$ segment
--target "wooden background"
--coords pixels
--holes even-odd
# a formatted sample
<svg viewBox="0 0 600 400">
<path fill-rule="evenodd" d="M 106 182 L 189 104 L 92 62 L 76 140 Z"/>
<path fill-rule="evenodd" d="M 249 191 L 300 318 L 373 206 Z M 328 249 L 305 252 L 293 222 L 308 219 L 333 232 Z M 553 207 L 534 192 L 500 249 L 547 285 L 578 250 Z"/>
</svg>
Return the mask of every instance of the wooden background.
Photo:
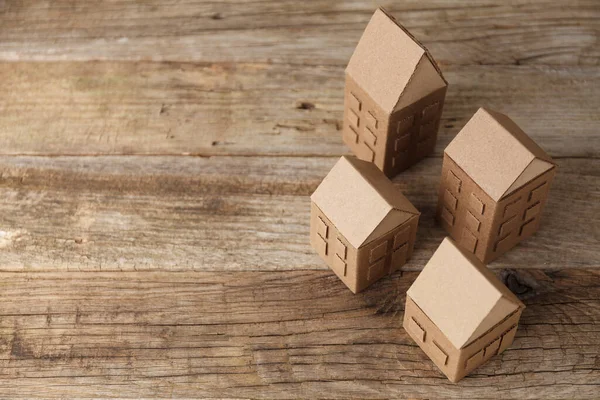
<svg viewBox="0 0 600 400">
<path fill-rule="evenodd" d="M 345 1 L 265 1 L 130 0 L 78 1 L 2 0 L 0 4 L 0 397 L 62 396 L 291 398 L 414 397 L 499 398 L 600 398 L 600 5 L 599 1 Z M 527 305 L 513 346 L 455 386 L 445 379 L 400 327 L 406 290 L 445 234 L 432 221 L 443 149 L 480 105 L 506 112 L 557 160 L 559 168 L 539 234 L 490 265 Z M 375 6 L 384 5 L 431 50 L 450 84 L 436 154 L 393 180 L 423 213 L 414 257 L 405 269 L 354 296 L 313 253 L 308 242 L 309 196 L 340 155 L 349 153 L 341 139 L 344 68 Z"/>
</svg>

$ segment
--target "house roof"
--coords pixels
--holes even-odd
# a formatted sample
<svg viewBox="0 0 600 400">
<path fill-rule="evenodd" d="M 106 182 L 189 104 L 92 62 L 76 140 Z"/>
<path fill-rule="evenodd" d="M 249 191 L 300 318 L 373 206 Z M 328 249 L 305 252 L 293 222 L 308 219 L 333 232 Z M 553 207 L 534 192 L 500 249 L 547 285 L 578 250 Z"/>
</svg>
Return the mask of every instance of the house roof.
<svg viewBox="0 0 600 400">
<path fill-rule="evenodd" d="M 346 71 L 362 89 L 366 91 L 383 110 L 388 113 L 401 109 L 419 99 L 439 89 L 447 86 L 445 79 L 430 54 L 414 37 L 380 7 L 373 15 L 364 32 L 347 66 Z"/>
<path fill-rule="evenodd" d="M 504 285 L 496 277 L 493 272 L 472 255 L 459 248 L 450 238 L 445 238 L 432 257 L 407 292 L 410 297 L 442 332 L 457 349 L 462 348 L 481 336 L 519 308 L 524 308 L 523 303 Z"/>
<path fill-rule="evenodd" d="M 415 215 L 419 215 L 418 211 L 410 202 L 374 164 L 351 157 L 344 156 L 340 158 L 312 195 L 311 199 L 350 243 L 353 247 L 358 248 L 377 238 Z"/>
<path fill-rule="evenodd" d="M 481 107 L 446 148 L 445 153 L 489 195 L 495 202 L 507 196 L 532 179 L 550 169 L 555 165 L 550 156 L 545 153 L 536 143 L 507 116 Z"/>
</svg>

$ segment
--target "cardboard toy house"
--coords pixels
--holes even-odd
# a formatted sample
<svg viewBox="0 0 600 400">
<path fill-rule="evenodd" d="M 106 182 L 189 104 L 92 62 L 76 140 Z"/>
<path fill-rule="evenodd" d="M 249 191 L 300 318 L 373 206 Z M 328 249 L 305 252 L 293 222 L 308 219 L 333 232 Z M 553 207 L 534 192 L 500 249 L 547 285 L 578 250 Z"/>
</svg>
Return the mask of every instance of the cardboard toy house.
<svg viewBox="0 0 600 400">
<path fill-rule="evenodd" d="M 347 286 L 356 294 L 380 278 L 397 270 L 411 257 L 416 236 L 417 226 L 420 213 L 416 209 L 380 170 L 372 164 L 353 157 L 341 157 L 311 196 L 310 242 L 313 248 Z"/>
<path fill-rule="evenodd" d="M 473 253 L 486 264 L 493 260 L 513 247 L 522 240 L 532 235 L 538 228 L 542 211 L 546 202 L 549 188 L 557 168 L 551 158 L 507 116 L 493 111 L 480 108 L 446 148 L 444 153 L 441 182 L 439 192 L 437 216 L 441 224 L 462 247 Z"/>
<path fill-rule="evenodd" d="M 365 30 L 346 68 L 343 137 L 344 141 L 358 158 L 375 163 L 388 177 L 392 177 L 431 153 L 434 149 L 447 87 L 447 83 L 429 52 L 390 15 L 380 8 L 375 12 Z"/>
<path fill-rule="evenodd" d="M 507 287 L 500 282 L 492 272 L 471 254 L 458 246 L 449 238 L 445 238 L 441 244 L 407 292 L 405 312 L 403 326 L 407 332 L 450 381 L 457 382 L 472 371 L 495 355 L 504 351 L 513 341 L 524 305 Z"/>
</svg>

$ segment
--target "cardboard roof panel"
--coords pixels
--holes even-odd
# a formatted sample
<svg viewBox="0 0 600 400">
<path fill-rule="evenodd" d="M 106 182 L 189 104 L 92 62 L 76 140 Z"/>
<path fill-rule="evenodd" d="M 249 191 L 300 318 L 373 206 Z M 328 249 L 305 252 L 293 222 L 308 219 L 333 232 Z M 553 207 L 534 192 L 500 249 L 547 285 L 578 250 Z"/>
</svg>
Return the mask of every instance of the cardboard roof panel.
<svg viewBox="0 0 600 400">
<path fill-rule="evenodd" d="M 429 59 L 425 53 L 421 58 L 412 77 L 407 84 L 398 101 L 398 102 L 394 108 L 394 111 L 402 109 L 431 93 L 446 86 L 446 83 L 430 59 Z"/>
<path fill-rule="evenodd" d="M 393 185 L 374 164 L 351 157 L 343 157 L 337 162 L 312 195 L 311 199 L 330 220 L 353 247 L 358 248 L 369 241 L 377 230 L 388 217 L 396 221 L 407 220 L 418 212 L 402 194 Z"/>
<path fill-rule="evenodd" d="M 518 298 L 499 281 L 491 271 L 472 255 L 464 252 L 449 238 L 445 238 L 432 257 L 407 292 L 411 298 L 443 333 L 457 349 L 463 348 L 520 307 L 525 307 Z"/>
<path fill-rule="evenodd" d="M 508 117 L 499 113 L 480 108 L 446 148 L 444 152 L 476 182 L 493 200 L 498 201 L 516 188 L 514 184 L 521 177 L 534 177 L 533 173 L 542 173 L 553 167 L 552 159 Z M 546 162 L 543 164 L 533 162 L 536 158 Z M 528 181 L 521 179 L 519 183 L 523 184 Z M 529 167 L 531 171 L 526 172 Z"/>
<path fill-rule="evenodd" d="M 365 30 L 347 66 L 346 71 L 373 99 L 385 112 L 390 113 L 394 110 L 422 59 L 432 62 L 428 53 L 411 35 L 381 8 L 376 10 Z M 432 64 L 436 77 L 430 80 L 432 76 L 426 62 L 422 62 L 424 71 L 420 73 L 424 78 L 415 81 L 407 95 L 413 97 L 420 93 L 446 86 L 445 82 L 438 69 Z M 421 81 L 427 77 L 427 81 Z"/>
</svg>

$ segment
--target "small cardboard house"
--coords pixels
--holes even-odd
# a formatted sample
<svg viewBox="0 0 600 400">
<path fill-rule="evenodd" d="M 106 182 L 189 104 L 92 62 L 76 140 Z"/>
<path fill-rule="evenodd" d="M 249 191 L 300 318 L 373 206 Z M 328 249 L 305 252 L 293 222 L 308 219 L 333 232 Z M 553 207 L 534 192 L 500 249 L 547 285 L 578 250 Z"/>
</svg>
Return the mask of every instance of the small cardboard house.
<svg viewBox="0 0 600 400">
<path fill-rule="evenodd" d="M 434 149 L 447 87 L 447 83 L 429 52 L 391 16 L 380 8 L 375 12 L 365 30 L 346 68 L 343 134 L 343 140 L 358 158 L 375 163 L 389 178 L 401 172 L 431 153 Z"/>
<path fill-rule="evenodd" d="M 507 116 L 493 111 L 480 108 L 446 148 L 444 153 L 437 211 L 437 218 L 452 238 L 486 264 L 495 259 L 538 230 L 541 214 L 546 202 L 549 188 L 557 168 L 551 158 Z"/>
<path fill-rule="evenodd" d="M 382 277 L 397 270 L 411 257 L 416 236 L 417 226 L 420 213 L 379 169 L 372 164 L 353 157 L 341 157 L 311 196 L 310 243 L 320 256 L 349 288 L 352 292 L 357 293 Z"/>
<path fill-rule="evenodd" d="M 513 341 L 524 305 L 507 287 L 500 282 L 492 272 L 471 254 L 459 247 L 450 238 L 446 237 L 407 292 L 405 312 L 403 326 L 407 332 L 443 373 L 453 382 L 458 381 L 495 355 L 504 351 Z"/>
</svg>

